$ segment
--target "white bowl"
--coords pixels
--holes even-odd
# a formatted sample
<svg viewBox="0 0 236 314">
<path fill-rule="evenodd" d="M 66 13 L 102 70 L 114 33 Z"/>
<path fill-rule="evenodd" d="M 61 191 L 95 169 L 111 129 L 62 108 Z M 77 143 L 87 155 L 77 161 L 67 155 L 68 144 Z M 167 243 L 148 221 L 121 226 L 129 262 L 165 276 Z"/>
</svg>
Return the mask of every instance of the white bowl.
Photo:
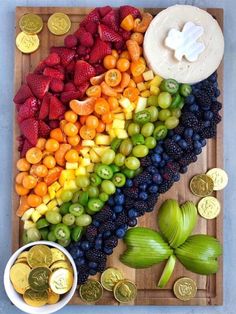
<svg viewBox="0 0 236 314">
<path fill-rule="evenodd" d="M 75 264 L 73 259 L 67 250 L 60 245 L 53 242 L 47 241 L 36 241 L 38 242 L 33 242 L 26 245 L 20 248 L 12 255 L 7 264 L 4 273 L 4 282 L 5 290 L 9 298 L 13 304 L 21 310 L 27 313 L 34 314 L 38 313 L 43 314 L 47 314 L 55 312 L 59 310 L 65 306 L 69 302 L 73 296 L 77 287 L 77 272 Z M 73 268 L 74 276 L 74 280 L 73 285 L 70 291 L 64 295 L 62 295 L 60 300 L 57 304 L 45 305 L 41 307 L 35 307 L 27 305 L 24 301 L 22 296 L 15 291 L 10 279 L 10 270 L 15 261 L 20 253 L 33 246 L 37 245 L 40 244 L 44 244 L 48 246 L 56 248 L 63 252 L 69 260 Z"/>
</svg>

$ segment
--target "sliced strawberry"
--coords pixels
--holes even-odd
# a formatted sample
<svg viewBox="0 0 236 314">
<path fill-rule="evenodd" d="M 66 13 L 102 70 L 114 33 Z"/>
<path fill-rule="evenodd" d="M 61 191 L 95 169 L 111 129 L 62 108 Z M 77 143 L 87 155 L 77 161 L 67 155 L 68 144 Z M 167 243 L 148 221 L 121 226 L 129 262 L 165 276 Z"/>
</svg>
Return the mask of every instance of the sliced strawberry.
<svg viewBox="0 0 236 314">
<path fill-rule="evenodd" d="M 74 72 L 75 68 L 75 62 L 76 64 L 75 60 L 72 60 L 68 66 L 67 65 L 66 70 L 69 74 L 70 73 Z"/>
<path fill-rule="evenodd" d="M 49 118 L 50 120 L 54 120 L 59 119 L 59 117 L 65 113 L 66 109 L 62 102 L 55 96 L 53 94 L 50 99 L 49 114 Z"/>
<path fill-rule="evenodd" d="M 73 82 L 67 82 L 64 86 L 63 92 L 72 91 L 76 91 L 76 88 Z"/>
<path fill-rule="evenodd" d="M 47 66 L 45 62 L 44 61 L 40 61 L 40 63 L 35 67 L 37 68 L 35 68 L 33 73 L 36 74 L 42 74 L 43 71 L 46 66 Z"/>
<path fill-rule="evenodd" d="M 92 34 L 86 31 L 82 33 L 81 34 L 79 38 L 79 41 L 82 46 L 87 47 L 92 47 L 94 43 L 93 37 Z"/>
<path fill-rule="evenodd" d="M 60 93 L 59 92 L 63 91 L 64 87 L 64 82 L 62 80 L 55 78 L 53 78 L 50 83 L 50 87 L 51 91 L 52 91 L 56 93 Z"/>
<path fill-rule="evenodd" d="M 20 123 L 20 129 L 22 133 L 25 137 L 32 145 L 36 145 L 38 137 L 38 127 L 39 129 L 38 121 L 34 118 L 28 118 L 30 119 L 26 119 Z"/>
<path fill-rule="evenodd" d="M 27 99 L 28 98 L 32 96 L 33 96 L 33 95 L 28 85 L 27 84 L 23 84 L 19 89 L 16 94 L 13 100 L 15 104 L 20 104 L 24 103 Z"/>
<path fill-rule="evenodd" d="M 97 38 L 95 42 L 95 44 L 92 49 L 90 53 L 90 55 L 89 62 L 93 64 L 96 63 L 104 58 L 106 55 L 111 54 L 112 50 L 108 43 L 104 42 L 99 38 Z"/>
<path fill-rule="evenodd" d="M 26 157 L 25 156 L 27 151 L 34 146 L 35 145 L 33 145 L 26 139 L 24 139 L 22 144 L 20 148 L 20 158 Z"/>
<path fill-rule="evenodd" d="M 103 17 L 107 14 L 112 10 L 112 7 L 110 6 L 106 6 L 98 8 L 99 12 L 101 16 L 102 17 Z"/>
<path fill-rule="evenodd" d="M 48 137 L 51 130 L 51 129 L 44 121 L 40 120 L 39 121 L 39 137 L 47 138 Z"/>
<path fill-rule="evenodd" d="M 109 27 L 103 24 L 100 24 L 98 27 L 98 32 L 101 40 L 103 41 L 114 42 L 118 42 L 122 40 L 122 37 L 116 32 Z"/>
<path fill-rule="evenodd" d="M 47 76 L 52 77 L 50 78 L 55 78 L 60 80 L 64 80 L 64 74 L 62 73 L 58 70 L 50 67 L 46 67 L 43 72 L 44 75 Z"/>
<path fill-rule="evenodd" d="M 108 13 L 102 18 L 102 23 L 111 28 L 115 31 L 118 32 L 119 28 L 119 11 L 117 8 L 116 10 L 112 10 Z"/>
<path fill-rule="evenodd" d="M 78 39 L 81 35 L 82 34 L 87 31 L 85 28 L 85 26 L 81 26 L 80 24 L 80 26 L 74 33 L 74 34 Z"/>
<path fill-rule="evenodd" d="M 74 81 L 75 85 L 79 85 L 87 81 L 92 77 L 95 75 L 95 71 L 94 67 L 89 64 L 88 62 L 81 60 L 80 60 L 76 62 L 75 68 Z"/>
<path fill-rule="evenodd" d="M 71 34 L 69 35 L 67 35 L 64 40 L 64 43 L 67 48 L 71 48 L 76 47 L 76 46 L 78 42 L 77 37 L 75 35 Z"/>
<path fill-rule="evenodd" d="M 47 91 L 48 91 L 51 78 L 47 76 L 37 74 L 29 73 L 26 78 L 27 83 L 29 86 L 32 92 L 37 98 L 42 99 Z"/>
<path fill-rule="evenodd" d="M 24 120 L 29 118 L 33 118 L 38 110 L 38 103 L 36 98 L 34 97 L 30 97 L 20 106 L 17 118 L 18 122 L 19 123 L 20 123 Z"/>
<path fill-rule="evenodd" d="M 121 6 L 119 10 L 120 14 L 120 21 L 122 21 L 126 16 L 130 14 L 135 18 L 141 17 L 141 15 L 140 11 L 136 8 L 132 6 L 128 5 L 123 5 L 125 6 Z"/>
<path fill-rule="evenodd" d="M 50 52 L 54 52 L 58 54 L 59 55 L 61 60 L 61 64 L 62 66 L 66 66 L 71 62 L 75 55 L 75 50 L 70 49 L 63 47 L 52 47 L 50 50 Z"/>
<path fill-rule="evenodd" d="M 95 103 L 97 98 L 91 97 L 85 100 L 81 101 L 77 100 L 74 100 L 70 101 L 70 108 L 79 115 L 87 115 L 91 114 L 94 110 Z"/>
<path fill-rule="evenodd" d="M 78 86 L 77 87 L 77 88 L 81 95 L 80 98 L 82 98 L 85 94 L 86 91 L 90 85 L 91 84 L 87 81 L 83 83 Z"/>
<path fill-rule="evenodd" d="M 90 12 L 80 24 L 81 26 L 85 26 L 87 22 L 91 22 L 90 21 L 94 22 L 99 23 L 100 19 L 99 10 L 100 9 L 96 8 Z"/>
<path fill-rule="evenodd" d="M 93 36 L 97 31 L 98 24 L 96 22 L 90 21 L 91 22 L 87 22 L 85 26 L 86 31 L 92 34 Z"/>
<path fill-rule="evenodd" d="M 46 93 L 42 101 L 39 113 L 39 119 L 42 120 L 48 117 L 49 113 L 49 109 L 50 103 L 51 94 L 47 93 Z"/>
<path fill-rule="evenodd" d="M 49 55 L 44 61 L 46 65 L 52 67 L 56 65 L 60 64 L 60 57 L 57 53 L 53 52 L 54 53 L 50 53 Z"/>
<path fill-rule="evenodd" d="M 65 104 L 67 104 L 70 100 L 75 99 L 80 99 L 81 97 L 81 92 L 79 91 L 65 91 L 67 92 L 62 92 L 60 98 L 61 101 Z"/>
</svg>

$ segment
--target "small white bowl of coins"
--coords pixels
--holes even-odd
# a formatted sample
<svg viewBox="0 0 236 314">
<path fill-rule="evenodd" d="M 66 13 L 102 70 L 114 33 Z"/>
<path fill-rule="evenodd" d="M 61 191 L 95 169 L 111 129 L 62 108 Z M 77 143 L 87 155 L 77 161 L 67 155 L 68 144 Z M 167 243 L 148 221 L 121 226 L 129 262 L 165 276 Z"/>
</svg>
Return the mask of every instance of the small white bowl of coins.
<svg viewBox="0 0 236 314">
<path fill-rule="evenodd" d="M 59 310 L 67 304 L 73 296 L 77 287 L 77 272 L 75 264 L 70 254 L 61 246 L 55 243 L 47 241 L 37 241 L 26 245 L 17 250 L 10 258 L 6 266 L 4 274 L 4 284 L 7 295 L 13 304 L 21 310 L 27 313 L 35 313 L 46 314 L 55 312 Z"/>
</svg>

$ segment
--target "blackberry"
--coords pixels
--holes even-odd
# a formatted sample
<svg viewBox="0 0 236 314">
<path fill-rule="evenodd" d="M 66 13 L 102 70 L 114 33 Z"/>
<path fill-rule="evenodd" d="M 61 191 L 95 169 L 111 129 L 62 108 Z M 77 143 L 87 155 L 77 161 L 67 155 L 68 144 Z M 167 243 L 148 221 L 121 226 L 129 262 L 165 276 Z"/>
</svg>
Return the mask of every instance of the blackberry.
<svg viewBox="0 0 236 314">
<path fill-rule="evenodd" d="M 222 118 L 219 114 L 215 114 L 212 120 L 212 122 L 215 122 L 213 123 L 218 124 L 220 121 L 221 123 Z"/>
<path fill-rule="evenodd" d="M 140 216 L 144 214 L 148 209 L 148 207 L 149 207 L 147 202 L 146 201 L 138 200 L 140 201 L 135 201 L 134 206 L 134 207 L 138 213 L 138 216 Z"/>
<path fill-rule="evenodd" d="M 133 206 L 134 200 L 132 198 L 128 198 L 128 196 L 125 201 L 125 202 L 124 206 L 126 210 L 128 210 L 134 207 Z"/>
<path fill-rule="evenodd" d="M 126 204 L 127 198 L 137 199 L 138 197 L 139 191 L 137 187 L 131 187 L 133 188 L 128 188 L 124 190 L 124 195 L 126 196 L 125 201 Z"/>
<path fill-rule="evenodd" d="M 174 173 L 170 168 L 164 168 L 161 172 L 162 178 L 165 180 L 172 180 Z"/>
<path fill-rule="evenodd" d="M 156 203 L 158 198 L 158 194 L 154 195 L 155 194 L 151 195 L 148 197 L 148 202 L 147 200 L 148 204 L 148 208 L 149 207 L 148 211 L 152 211 L 150 210 L 153 209 Z"/>
<path fill-rule="evenodd" d="M 222 104 L 220 102 L 216 101 L 212 103 L 211 108 L 212 112 L 216 113 L 217 112 L 221 110 L 222 108 Z"/>
<path fill-rule="evenodd" d="M 184 132 L 185 128 L 179 124 L 174 130 L 175 133 L 179 135 L 182 135 Z"/>
<path fill-rule="evenodd" d="M 198 132 L 205 128 L 205 126 L 204 121 L 199 121 L 197 125 L 193 126 L 193 130 L 196 132 Z"/>
<path fill-rule="evenodd" d="M 98 272 L 103 272 L 105 270 L 106 266 L 106 259 L 105 259 L 99 263 L 97 269 Z"/>
<path fill-rule="evenodd" d="M 185 140 L 188 146 L 186 150 L 186 152 L 191 152 L 193 149 L 193 140 L 190 138 L 186 138 Z"/>
<path fill-rule="evenodd" d="M 78 273 L 78 284 L 82 284 L 86 282 L 88 278 L 89 274 L 89 269 L 87 265 L 82 265 L 77 269 Z"/>
<path fill-rule="evenodd" d="M 204 80 L 203 82 L 203 86 L 202 89 L 205 93 L 207 95 L 211 98 L 214 97 L 215 93 L 215 88 L 213 83 L 208 80 Z"/>
<path fill-rule="evenodd" d="M 141 161 L 141 167 L 143 167 L 144 168 L 149 166 L 152 165 L 152 161 L 150 157 L 151 156 L 146 156 L 142 158 L 141 157 L 140 163 Z"/>
<path fill-rule="evenodd" d="M 193 162 L 195 155 L 192 151 L 191 153 L 184 155 L 179 162 L 180 166 L 183 167 L 187 166 L 192 162 Z"/>
<path fill-rule="evenodd" d="M 164 182 L 160 184 L 159 189 L 159 193 L 164 193 L 170 189 L 174 182 L 173 180 L 168 180 L 164 181 Z"/>
<path fill-rule="evenodd" d="M 134 178 L 133 182 L 135 186 L 139 186 L 141 184 L 150 184 L 152 180 L 152 175 L 147 171 L 143 171 L 142 173 L 138 175 Z"/>
<path fill-rule="evenodd" d="M 113 211 L 111 209 L 107 204 L 102 210 L 93 216 L 94 219 L 100 222 L 101 222 L 111 219 L 112 215 L 113 215 Z"/>
<path fill-rule="evenodd" d="M 88 226 L 86 230 L 86 237 L 89 242 L 93 242 L 94 241 L 96 237 L 98 232 L 97 228 L 93 225 L 92 224 Z"/>
<path fill-rule="evenodd" d="M 112 235 L 110 238 L 104 241 L 104 245 L 107 247 L 111 248 L 115 248 L 117 246 L 118 242 L 118 240 L 116 236 Z"/>
<path fill-rule="evenodd" d="M 105 255 L 102 251 L 95 249 L 91 249 L 87 251 L 85 255 L 86 255 L 86 258 L 90 261 L 98 262 L 102 261 L 105 257 Z"/>
<path fill-rule="evenodd" d="M 202 138 L 212 138 L 216 136 L 216 127 L 211 127 L 203 129 L 203 130 L 199 133 Z"/>
<path fill-rule="evenodd" d="M 198 90 L 195 94 L 196 100 L 198 105 L 202 106 L 200 107 L 211 106 L 211 97 L 213 97 L 209 95 L 205 89 L 200 89 L 202 90 Z"/>
<path fill-rule="evenodd" d="M 180 167 L 179 168 L 179 164 L 177 162 L 173 161 L 169 161 L 166 165 L 166 167 L 173 171 L 174 172 L 178 172 Z"/>
<path fill-rule="evenodd" d="M 103 233 L 107 231 L 113 231 L 116 227 L 115 223 L 111 221 L 106 221 L 100 225 L 99 229 L 99 233 Z"/>
<path fill-rule="evenodd" d="M 119 226 L 127 223 L 129 219 L 125 212 L 121 212 L 117 217 L 116 221 L 115 222 L 117 227 L 119 227 Z"/>
<path fill-rule="evenodd" d="M 182 112 L 181 119 L 180 117 L 182 124 L 186 127 L 190 127 L 194 129 L 194 127 L 198 126 L 198 122 L 199 124 L 197 117 L 191 112 L 184 112 L 183 114 Z"/>
<path fill-rule="evenodd" d="M 182 154 L 183 154 L 183 150 L 179 147 L 179 145 L 172 140 L 170 139 L 166 139 L 164 143 L 165 148 L 168 155 L 174 159 L 178 159 L 181 158 Z"/>
</svg>

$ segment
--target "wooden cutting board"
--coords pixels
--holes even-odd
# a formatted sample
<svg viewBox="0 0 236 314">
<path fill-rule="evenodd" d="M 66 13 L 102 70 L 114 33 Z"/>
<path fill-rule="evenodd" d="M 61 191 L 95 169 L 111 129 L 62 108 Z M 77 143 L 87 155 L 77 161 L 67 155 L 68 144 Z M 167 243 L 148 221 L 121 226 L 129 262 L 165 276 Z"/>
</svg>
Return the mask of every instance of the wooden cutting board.
<svg viewBox="0 0 236 314">
<path fill-rule="evenodd" d="M 119 262 L 119 256 L 125 248 L 121 240 L 119 244 L 115 249 L 114 253 L 109 257 L 107 266 L 111 266 L 116 267 L 123 271 L 125 277 L 130 279 L 137 283 L 138 291 L 137 298 L 133 304 L 136 305 L 221 305 L 223 301 L 223 263 L 221 257 L 219 262 L 220 266 L 217 275 L 205 276 L 197 275 L 188 271 L 178 262 L 170 281 L 164 289 L 157 289 L 156 284 L 159 279 L 165 263 L 160 264 L 144 270 L 134 270 L 125 266 Z M 72 22 L 71 32 L 75 31 L 78 27 L 80 22 L 91 9 L 87 8 L 72 7 L 68 8 L 56 7 L 16 7 L 16 35 L 20 32 L 18 21 L 23 14 L 31 12 L 41 16 L 45 24 L 43 30 L 39 35 L 41 43 L 39 50 L 30 55 L 23 55 L 19 50 L 15 49 L 14 87 L 16 92 L 24 81 L 27 73 L 33 70 L 40 61 L 48 55 L 50 47 L 63 45 L 64 36 L 56 36 L 50 33 L 47 28 L 47 21 L 50 15 L 55 12 L 63 12 L 69 15 Z M 156 210 L 151 213 L 147 213 L 139 219 L 139 225 L 156 229 L 156 219 L 157 209 L 164 200 L 170 198 L 174 198 L 182 202 L 189 200 L 196 202 L 200 199 L 192 194 L 189 189 L 189 181 L 193 175 L 206 172 L 208 168 L 219 167 L 223 168 L 223 121 L 218 126 L 217 139 L 209 140 L 201 155 L 199 156 L 198 161 L 190 166 L 187 174 L 181 176 L 181 180 L 172 187 L 169 191 L 159 198 L 156 206 Z M 217 237 L 223 244 L 223 192 L 218 192 L 214 194 L 222 204 L 222 211 L 218 218 L 213 220 L 206 220 L 199 217 L 198 225 L 193 233 L 208 234 Z M 172 291 L 173 283 L 182 276 L 188 276 L 196 281 L 198 289 L 196 297 L 190 301 L 184 302 L 176 299 Z M 14 252 L 19 247 L 22 225 L 15 214 L 19 200 L 13 188 L 12 197 L 12 248 Z M 19 130 L 14 114 L 13 162 L 13 178 L 17 172 L 15 164 L 19 157 L 17 149 L 18 145 L 17 138 L 19 134 Z M 101 305 L 119 305 L 110 293 L 105 290 L 103 298 L 97 303 Z M 223 28 L 223 9 L 207 9 L 218 21 Z M 218 70 L 218 77 L 221 91 L 223 95 L 223 63 Z M 71 304 L 83 304 L 77 292 L 72 299 Z M 150 12 L 155 15 L 162 9 L 146 9 L 140 10 Z M 221 96 L 219 101 L 223 101 L 223 96 Z"/>
</svg>

